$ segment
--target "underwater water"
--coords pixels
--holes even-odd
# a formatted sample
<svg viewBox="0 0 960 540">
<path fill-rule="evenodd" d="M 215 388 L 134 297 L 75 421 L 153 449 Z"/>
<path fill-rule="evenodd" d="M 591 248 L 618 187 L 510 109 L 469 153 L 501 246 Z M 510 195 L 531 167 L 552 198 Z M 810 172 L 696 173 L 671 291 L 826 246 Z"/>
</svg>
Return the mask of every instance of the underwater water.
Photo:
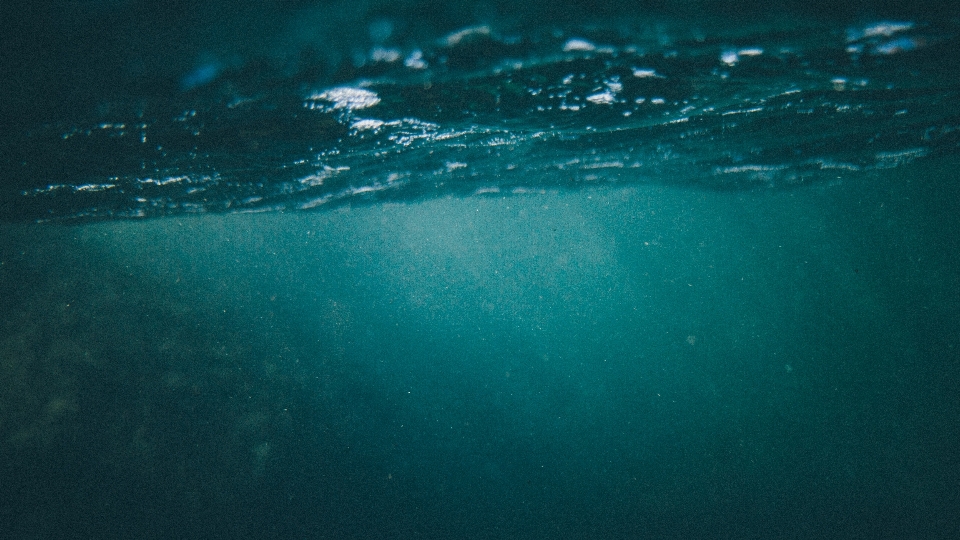
<svg viewBox="0 0 960 540">
<path fill-rule="evenodd" d="M 119 0 L 62 5 L 63 12 L 22 14 L 23 28 L 43 28 L 39 35 L 5 33 L 5 84 L 0 184 L 0 536 L 14 538 L 406 538 L 760 538 L 783 537 L 955 538 L 960 532 L 960 83 L 960 16 L 949 6 L 858 3 L 826 12 L 795 3 L 772 15 L 748 3 L 534 3 L 523 9 L 492 3 L 277 2 L 250 9 L 220 1 L 196 10 Z"/>
</svg>

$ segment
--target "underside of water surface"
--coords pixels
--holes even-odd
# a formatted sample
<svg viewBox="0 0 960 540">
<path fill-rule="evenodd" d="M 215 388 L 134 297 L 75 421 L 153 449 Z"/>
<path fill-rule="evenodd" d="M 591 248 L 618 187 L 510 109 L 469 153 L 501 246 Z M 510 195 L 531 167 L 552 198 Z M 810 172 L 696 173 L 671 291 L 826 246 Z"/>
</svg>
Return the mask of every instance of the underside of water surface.
<svg viewBox="0 0 960 540">
<path fill-rule="evenodd" d="M 598 185 L 672 185 L 711 190 L 787 189 L 894 167 L 924 158 L 956 154 L 958 147 L 958 19 L 815 18 L 809 13 L 712 10 L 700 17 L 623 9 L 622 16 L 530 18 L 531 14 L 493 11 L 473 17 L 473 25 L 453 28 L 442 17 L 420 24 L 388 11 L 330 13 L 315 5 L 293 9 L 247 49 L 225 37 L 183 52 L 171 47 L 170 67 L 147 73 L 136 66 L 157 54 L 135 56 L 105 80 L 76 78 L 76 86 L 93 86 L 101 95 L 91 103 L 72 100 L 73 110 L 4 133 L 0 167 L 4 178 L 0 216 L 8 220 L 75 220 L 165 216 L 189 213 L 301 209 L 438 196 L 538 192 Z M 355 16 L 342 34 L 330 30 L 331 19 Z M 57 109 L 56 104 L 37 102 L 35 108 Z"/>
</svg>

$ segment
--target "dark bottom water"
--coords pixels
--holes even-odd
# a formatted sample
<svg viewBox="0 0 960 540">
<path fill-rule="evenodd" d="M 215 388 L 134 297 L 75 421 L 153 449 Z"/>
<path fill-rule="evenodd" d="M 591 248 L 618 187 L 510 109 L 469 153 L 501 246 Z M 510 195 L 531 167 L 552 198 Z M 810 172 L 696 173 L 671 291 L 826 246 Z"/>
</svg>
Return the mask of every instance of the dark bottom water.
<svg viewBox="0 0 960 540">
<path fill-rule="evenodd" d="M 783 192 L 720 193 L 652 186 L 509 197 L 448 199 L 312 213 L 212 216 L 67 227 L 4 225 L 0 229 L 0 534 L 13 538 L 404 538 L 594 538 L 957 537 L 960 533 L 960 194 L 956 162 L 929 161 L 868 177 Z"/>
</svg>

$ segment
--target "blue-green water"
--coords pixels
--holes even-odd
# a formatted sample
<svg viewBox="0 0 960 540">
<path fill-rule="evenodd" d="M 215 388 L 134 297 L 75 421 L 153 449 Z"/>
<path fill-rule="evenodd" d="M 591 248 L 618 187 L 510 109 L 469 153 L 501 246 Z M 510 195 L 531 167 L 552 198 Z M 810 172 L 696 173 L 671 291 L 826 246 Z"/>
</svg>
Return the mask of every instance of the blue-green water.
<svg viewBox="0 0 960 540">
<path fill-rule="evenodd" d="M 138 72 L 136 56 L 109 87 L 98 77 L 76 81 L 101 93 L 99 101 L 42 122 L 50 103 L 42 102 L 8 114 L 30 126 L 3 134 L 0 170 L 6 180 L 0 193 L 0 219 L 74 221 L 238 211 L 302 210 L 449 195 L 465 196 L 580 188 L 599 184 L 679 186 L 711 190 L 784 189 L 854 177 L 924 159 L 956 154 L 960 141 L 958 44 L 960 17 L 923 20 L 827 20 L 771 14 L 755 20 L 720 15 L 674 18 L 624 11 L 625 16 L 586 23 L 499 18 L 426 36 L 407 20 L 374 13 L 355 23 L 368 35 L 350 41 L 323 31 L 329 14 L 304 8 L 291 17 L 282 42 L 255 52 L 212 44 L 186 63 L 183 51 L 164 60 L 172 67 L 149 74 Z"/>
<path fill-rule="evenodd" d="M 180 46 L 162 62 L 147 48 L 103 54 L 73 76 L 79 88 L 66 112 L 45 99 L 7 90 L 19 103 L 46 103 L 50 111 L 3 113 L 25 127 L 4 133 L 0 249 L 0 536 L 14 538 L 850 538 L 955 538 L 960 531 L 960 197 L 956 105 L 956 19 L 907 13 L 894 20 L 873 13 L 744 22 L 741 15 L 681 16 L 674 10 L 618 18 L 609 4 L 588 23 L 524 10 L 435 6 L 420 24 L 415 2 L 391 10 L 377 4 L 335 5 L 337 17 L 323 18 L 310 3 L 261 9 L 284 16 L 254 32 L 245 11 L 222 20 L 224 35 L 250 33 L 248 48 L 218 35 L 202 10 L 182 25 Z M 86 72 L 113 62 L 128 87 L 85 88 Z M 338 40 L 319 46 L 303 33 L 346 20 Z M 96 13 L 142 13 L 149 4 L 103 2 Z M 133 24 L 117 14 L 105 27 Z"/>
</svg>

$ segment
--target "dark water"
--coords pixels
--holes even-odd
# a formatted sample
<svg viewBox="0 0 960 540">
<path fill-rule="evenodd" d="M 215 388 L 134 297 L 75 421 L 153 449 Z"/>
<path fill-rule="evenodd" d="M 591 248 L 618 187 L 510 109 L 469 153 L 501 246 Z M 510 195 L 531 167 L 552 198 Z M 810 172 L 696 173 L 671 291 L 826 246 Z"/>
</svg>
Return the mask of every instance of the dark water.
<svg viewBox="0 0 960 540">
<path fill-rule="evenodd" d="M 114 0 L 15 10 L 4 21 L 5 73 L 0 181 L 0 536 L 14 538 L 662 538 L 953 538 L 960 534 L 960 134 L 957 9 L 933 4 L 855 3 L 836 8 L 783 2 L 774 14 L 749 3 L 509 4 L 273 2 L 253 9 L 222 2 L 195 6 Z"/>
<path fill-rule="evenodd" d="M 143 74 L 137 67 L 142 57 L 128 58 L 112 77 L 79 79 L 74 86 L 92 86 L 103 95 L 93 104 L 4 134 L 2 217 L 15 220 L 147 217 L 216 211 L 299 209 L 435 196 L 539 191 L 608 183 L 672 185 L 710 190 L 789 189 L 958 152 L 960 22 L 955 18 L 841 21 L 766 15 L 756 20 L 719 14 L 697 18 L 644 17 L 626 9 L 623 18 L 602 18 L 590 24 L 560 21 L 535 24 L 527 16 L 476 24 L 446 32 L 413 28 L 413 21 L 375 12 L 355 24 L 367 30 L 352 40 L 324 33 L 330 15 L 319 7 L 303 7 L 287 15 L 284 43 L 252 51 L 200 48 L 176 67 Z M 54 108 L 44 101 L 23 109 Z M 183 52 L 167 60 L 175 67 Z"/>
</svg>

